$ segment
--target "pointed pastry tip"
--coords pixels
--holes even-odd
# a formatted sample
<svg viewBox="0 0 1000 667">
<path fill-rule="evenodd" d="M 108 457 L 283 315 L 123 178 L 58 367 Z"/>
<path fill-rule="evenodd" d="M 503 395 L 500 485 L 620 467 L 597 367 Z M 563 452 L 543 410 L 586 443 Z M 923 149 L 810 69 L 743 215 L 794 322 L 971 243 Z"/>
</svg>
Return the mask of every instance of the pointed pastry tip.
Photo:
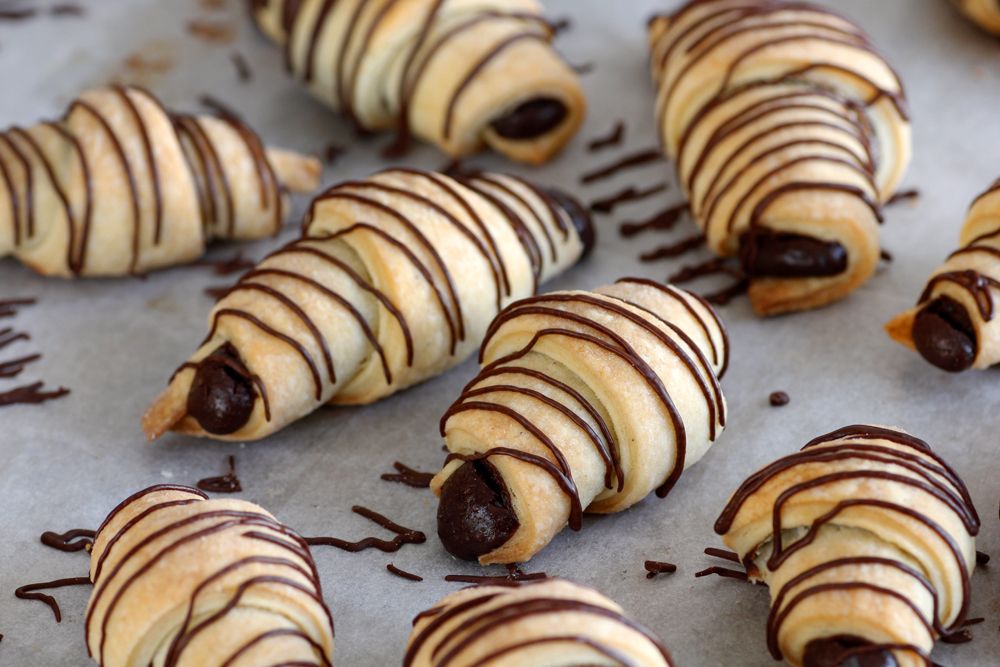
<svg viewBox="0 0 1000 667">
<path fill-rule="evenodd" d="M 322 165 L 319 159 L 292 151 L 282 149 L 268 148 L 267 153 L 267 158 L 279 181 L 289 190 L 296 193 L 311 193 L 319 188 L 322 172 Z"/>
</svg>

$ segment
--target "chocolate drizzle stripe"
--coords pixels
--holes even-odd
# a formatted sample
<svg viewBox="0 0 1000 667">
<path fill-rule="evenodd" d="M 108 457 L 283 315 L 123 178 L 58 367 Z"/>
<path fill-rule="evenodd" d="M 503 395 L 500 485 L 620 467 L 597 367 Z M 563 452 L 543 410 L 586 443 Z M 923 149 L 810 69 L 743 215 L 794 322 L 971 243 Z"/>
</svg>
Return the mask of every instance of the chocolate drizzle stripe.
<svg viewBox="0 0 1000 667">
<path fill-rule="evenodd" d="M 15 332 L 11 327 L 0 329 L 0 350 L 18 341 L 26 341 L 30 340 L 30 335 L 25 332 Z M 3 303 L 0 301 L 0 316 L 3 316 Z"/>
<path fill-rule="evenodd" d="M 497 365 L 504 365 L 518 360 L 533 350 L 540 340 L 550 336 L 565 337 L 596 346 L 619 358 L 641 375 L 649 387 L 658 397 L 673 427 L 676 443 L 676 454 L 673 468 L 663 483 L 656 491 L 658 497 L 665 497 L 676 483 L 683 471 L 686 452 L 686 430 L 680 414 L 660 378 L 626 341 L 609 329 L 575 314 L 557 310 L 533 307 L 524 310 L 524 314 L 533 314 L 533 310 L 541 314 L 562 318 L 574 323 L 595 329 L 600 335 L 610 339 L 612 343 L 590 334 L 559 328 L 549 328 L 538 331 L 523 349 L 503 358 Z M 486 349 L 494 332 L 488 332 L 481 350 Z"/>
<path fill-rule="evenodd" d="M 364 279 L 353 269 L 343 261 L 326 253 L 319 249 L 305 244 L 312 239 L 304 239 L 288 245 L 272 254 L 271 257 L 289 254 L 304 254 L 312 256 L 336 267 L 346 274 L 358 287 L 372 295 L 396 321 L 402 332 L 405 341 L 407 354 L 407 365 L 412 366 L 414 359 L 414 348 L 412 334 L 404 316 L 391 301 L 385 293 L 375 287 L 371 282 Z"/>
<path fill-rule="evenodd" d="M 423 581 L 423 578 L 418 575 L 402 570 L 391 563 L 386 565 L 387 572 L 388 571 L 396 576 L 410 581 L 419 582 Z"/>
<path fill-rule="evenodd" d="M 448 293 L 451 306 L 448 310 L 449 314 L 449 320 L 455 328 L 458 340 L 465 340 L 465 324 L 455 286 L 446 264 L 431 240 L 409 219 L 397 211 L 371 198 L 351 192 L 343 192 L 340 187 L 322 195 L 312 203 L 313 210 L 322 201 L 340 200 L 351 201 L 364 207 L 368 207 L 395 220 L 415 238 L 420 246 L 429 254 L 442 277 Z M 351 186 L 362 189 L 371 186 L 371 184 L 358 182 Z"/>
<path fill-rule="evenodd" d="M 722 535 L 729 532 L 741 508 L 750 497 L 777 476 L 800 465 L 821 462 L 859 460 L 897 466 L 912 473 L 914 477 L 878 470 L 861 469 L 834 472 L 786 487 L 775 501 L 772 516 L 772 534 L 779 536 L 782 530 L 781 512 L 785 503 L 798 493 L 829 484 L 852 479 L 873 479 L 906 485 L 937 500 L 954 513 L 972 537 L 979 532 L 979 520 L 965 487 L 950 468 L 930 452 L 926 443 L 906 434 L 877 427 L 850 426 L 811 441 L 801 452 L 779 460 L 750 476 L 736 492 L 716 523 L 715 530 Z M 949 533 L 934 520 L 913 508 L 875 498 L 861 497 L 842 500 L 812 522 L 805 534 L 788 547 L 776 540 L 767 565 L 773 572 L 793 554 L 812 543 L 823 526 L 834 521 L 843 512 L 853 507 L 872 507 L 897 514 L 922 524 L 941 539 L 954 558 L 962 579 L 963 603 L 950 630 L 960 627 L 967 614 L 970 588 L 968 568 L 961 550 Z M 885 439 L 905 449 L 898 449 L 866 442 L 852 445 L 852 441 Z M 942 477 L 950 486 L 943 485 L 937 477 Z"/>
<path fill-rule="evenodd" d="M 431 638 L 437 630 L 450 621 L 464 613 L 480 607 L 501 596 L 503 593 L 484 593 L 479 596 L 455 605 L 445 608 L 436 608 L 423 612 L 414 619 L 413 623 L 414 627 L 420 620 L 433 616 L 433 620 L 417 634 L 411 638 L 403 659 L 403 667 L 411 667 L 417 655 L 421 649 Z"/>
<path fill-rule="evenodd" d="M 620 454 L 617 441 L 612 434 L 610 426 L 594 405 L 590 402 L 579 392 L 570 386 L 540 371 L 517 366 L 501 365 L 495 361 L 484 368 L 477 377 L 463 389 L 463 397 L 475 386 L 490 378 L 499 377 L 506 375 L 521 375 L 532 378 L 557 389 L 569 395 L 588 415 L 598 426 L 601 436 L 607 447 L 607 455 L 610 459 L 610 467 L 617 481 L 617 489 L 620 493 L 624 487 L 624 473 L 620 461 Z M 610 476 L 606 475 L 605 488 L 612 488 Z M 608 462 L 603 451 L 601 456 Z"/>
<path fill-rule="evenodd" d="M 62 138 L 73 146 L 73 153 L 79 160 L 84 188 L 84 195 L 85 199 L 83 217 L 81 222 L 78 246 L 74 248 L 72 244 L 68 244 L 67 255 L 67 264 L 71 271 L 78 275 L 83 271 L 86 259 L 91 229 L 93 224 L 93 207 L 94 197 L 91 170 L 81 143 L 77 137 L 64 127 L 64 124 L 48 122 L 44 124 L 60 134 Z M 73 227 L 73 219 L 68 222 Z"/>
<path fill-rule="evenodd" d="M 12 139 L 5 133 L 0 133 L 0 144 L 4 145 L 11 152 L 18 163 L 24 175 L 25 184 L 24 189 L 24 216 L 25 237 L 30 240 L 34 237 L 34 180 L 31 166 L 27 158 Z M 21 192 L 15 191 L 12 183 L 7 183 L 10 191 L 10 200 L 15 209 L 19 208 L 18 200 Z M 5 162 L 0 159 L 0 163 Z"/>
<path fill-rule="evenodd" d="M 316 401 L 322 401 L 322 397 L 324 388 L 319 369 L 309 351 L 297 340 L 275 329 L 255 316 L 246 312 L 231 308 L 222 308 L 214 312 L 210 332 L 206 340 L 213 338 L 218 328 L 219 323 L 223 317 L 230 317 L 242 320 L 261 330 L 266 334 L 283 342 L 297 352 L 309 369 L 313 381 L 315 392 L 314 396 Z"/>
<path fill-rule="evenodd" d="M 251 271 L 242 280 L 249 280 L 256 277 L 277 276 L 306 284 L 338 303 L 351 314 L 358 324 L 367 339 L 380 358 L 386 384 L 391 386 L 393 379 L 384 350 L 377 337 L 371 329 L 364 317 L 348 300 L 312 279 L 297 273 L 280 269 L 262 268 Z M 320 334 L 319 338 L 322 342 L 324 354 L 332 382 L 336 381 L 333 375 L 333 364 L 328 348 L 325 337 Z M 238 290 L 245 284 L 241 281 L 233 290 Z M 302 315 L 307 317 L 303 310 Z"/>
<path fill-rule="evenodd" d="M 926 303 L 931 299 L 937 286 L 943 283 L 953 284 L 969 293 L 975 302 L 982 320 L 989 322 L 994 318 L 994 301 L 991 289 L 1000 289 L 1000 280 L 984 275 L 974 270 L 940 272 L 930 280 L 919 300 L 918 305 Z"/>
<path fill-rule="evenodd" d="M 108 602 L 101 617 L 100 628 L 100 637 L 96 659 L 103 664 L 105 644 L 107 637 L 107 627 L 118 603 L 124 595 L 138 579 L 146 574 L 167 555 L 188 544 L 217 533 L 248 526 L 259 526 L 281 532 L 282 527 L 269 517 L 260 513 L 231 510 L 221 510 L 201 513 L 173 523 L 147 537 L 125 555 L 105 579 L 97 580 L 86 619 L 86 626 L 88 637 L 91 622 L 103 596 L 129 559 L 135 555 L 139 549 L 161 536 L 190 524 L 216 518 L 223 520 L 185 535 L 164 546 L 125 579 Z"/>
<path fill-rule="evenodd" d="M 7 131 L 11 136 L 16 137 L 24 143 L 36 157 L 60 203 L 67 221 L 68 241 L 67 245 L 70 253 L 75 245 L 75 236 L 76 232 L 73 220 L 73 211 L 67 195 L 56 174 L 55 169 L 42 148 L 30 133 L 19 128 L 15 127 Z M 33 236 L 34 222 L 34 209 L 33 202 L 29 208 L 31 217 L 30 226 Z M 67 261 L 71 271 L 76 270 L 72 262 L 72 255 L 70 254 Z M 29 160 L 26 164 L 31 165 Z"/>
<path fill-rule="evenodd" d="M 450 140 L 452 131 L 453 121 L 458 104 L 464 93 L 486 67 L 505 51 L 523 41 L 538 41 L 547 44 L 551 39 L 551 34 L 545 35 L 530 32 L 515 34 L 506 38 L 500 42 L 473 66 L 454 90 L 447 106 L 441 132 L 445 140 Z"/>
<path fill-rule="evenodd" d="M 407 246 L 393 237 L 387 232 L 369 223 L 360 222 L 340 230 L 335 233 L 325 237 L 313 237 L 319 240 L 336 239 L 360 231 L 371 233 L 390 245 L 403 254 L 422 276 L 434 294 L 449 329 L 450 351 L 454 355 L 458 340 L 457 326 L 453 318 L 453 314 L 445 302 L 445 298 L 427 266 L 421 262 Z"/>
<path fill-rule="evenodd" d="M 653 644 L 667 663 L 671 664 L 670 658 L 665 648 L 649 631 L 612 609 L 576 600 L 556 598 L 535 598 L 527 600 L 505 604 L 479 613 L 463 620 L 435 646 L 431 653 L 431 659 L 438 665 L 447 665 L 452 661 L 467 647 L 484 636 L 502 629 L 507 625 L 528 617 L 548 614 L 569 613 L 587 615 L 609 619 L 643 636 Z M 410 664 L 404 660 L 404 666 Z"/>
<path fill-rule="evenodd" d="M 432 480 L 435 475 L 432 473 L 424 473 L 409 467 L 397 461 L 393 463 L 396 473 L 383 473 L 380 478 L 385 481 L 398 482 L 414 488 L 429 488 Z"/>
<path fill-rule="evenodd" d="M 153 238 L 154 245 L 158 245 L 161 241 L 163 222 L 163 201 L 161 190 L 160 178 L 149 132 L 141 113 L 127 90 L 123 86 L 115 84 L 111 88 L 118 96 L 132 121 L 141 139 L 142 146 L 150 176 L 150 182 L 152 186 L 154 205 L 154 233 Z"/>
<path fill-rule="evenodd" d="M 720 380 L 724 376 L 729 365 L 730 349 L 728 331 L 724 323 L 712 307 L 702 299 L 693 293 L 647 279 L 629 277 L 618 279 L 619 283 L 643 285 L 657 290 L 666 296 L 680 303 L 698 324 L 704 333 L 712 351 L 713 363 L 721 366 L 717 376 Z M 712 319 L 715 329 L 719 332 L 722 342 L 721 359 L 718 345 L 703 315 L 688 302 L 687 298 L 691 298 L 700 303 L 703 309 Z"/>
<path fill-rule="evenodd" d="M 480 173 L 469 179 L 474 182 L 478 181 L 499 190 L 530 212 L 535 219 L 550 249 L 551 262 L 556 263 L 558 255 L 556 244 L 543 218 L 529 201 L 520 193 L 500 179 L 491 175 Z"/>
<path fill-rule="evenodd" d="M 219 667 L 232 667 L 238 659 L 259 644 L 268 640 L 281 637 L 294 637 L 308 643 L 314 650 L 321 661 L 319 665 L 314 665 L 310 667 L 332 667 L 332 664 L 326 656 L 321 645 L 300 630 L 279 628 L 259 634 L 242 645 L 225 660 Z"/>
<path fill-rule="evenodd" d="M 489 265 L 495 285 L 496 305 L 499 311 L 502 301 L 502 281 L 497 258 L 489 252 L 484 244 L 470 229 L 451 213 L 431 199 L 405 189 L 391 186 L 375 181 L 350 181 L 341 184 L 337 188 L 356 189 L 370 189 L 407 199 L 431 210 L 446 221 L 466 238 Z M 455 301 L 457 316 L 461 320 L 461 311 L 456 297 Z M 446 266 L 441 262 L 442 269 L 446 271 Z M 433 245 L 428 241 L 429 246 Z"/>
<path fill-rule="evenodd" d="M 111 147 L 121 166 L 130 191 L 133 223 L 132 254 L 129 266 L 129 273 L 135 275 L 138 265 L 141 246 L 141 238 L 142 220 L 140 207 L 139 188 L 122 143 L 105 117 L 91 104 L 83 100 L 78 99 L 70 106 L 67 117 L 71 115 L 75 109 L 80 109 L 86 112 L 96 121 L 110 141 Z"/>
<path fill-rule="evenodd" d="M 301 307 L 278 290 L 260 283 L 252 282 L 252 278 L 264 278 L 272 276 L 297 279 L 302 277 L 291 272 L 275 269 L 261 269 L 252 271 L 246 275 L 230 290 L 230 294 L 240 291 L 250 291 L 265 295 L 277 301 L 294 315 L 307 329 L 321 352 L 330 384 L 337 383 L 332 356 L 325 337 L 315 323 Z"/>
<path fill-rule="evenodd" d="M 580 293 L 564 295 L 554 294 L 525 299 L 514 304 L 498 316 L 488 329 L 486 340 L 490 339 L 504 323 L 523 314 L 545 314 L 564 319 L 568 313 L 577 317 L 570 319 L 603 333 L 611 331 L 591 319 L 568 311 L 543 307 L 546 303 L 567 304 L 578 304 L 603 310 L 612 315 L 622 317 L 654 337 L 674 355 L 687 369 L 705 399 L 709 422 L 710 439 L 714 441 L 716 437 L 716 426 L 725 423 L 724 406 L 720 387 L 706 360 L 702 357 L 699 349 L 687 335 L 674 325 L 668 323 L 649 311 L 627 301 L 610 297 L 600 298 Z M 645 317 L 636 314 L 616 302 L 636 307 L 680 337 L 700 359 L 703 372 L 699 372 L 694 361 L 676 341 Z M 624 348 L 628 347 L 623 338 L 615 337 L 615 341 Z M 713 387 L 707 386 L 704 375 L 708 376 Z"/>
</svg>

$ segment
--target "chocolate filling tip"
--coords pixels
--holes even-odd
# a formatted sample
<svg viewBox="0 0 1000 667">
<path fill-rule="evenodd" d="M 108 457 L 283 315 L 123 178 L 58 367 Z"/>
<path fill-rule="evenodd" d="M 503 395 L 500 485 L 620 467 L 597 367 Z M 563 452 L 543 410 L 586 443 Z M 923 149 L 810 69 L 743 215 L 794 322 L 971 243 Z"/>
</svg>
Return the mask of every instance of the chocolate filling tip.
<svg viewBox="0 0 1000 667">
<path fill-rule="evenodd" d="M 912 336 L 917 350 L 928 362 L 947 372 L 959 372 L 969 369 L 975 361 L 977 354 L 977 344 L 974 327 L 967 311 L 960 303 L 946 296 L 940 296 L 924 305 L 915 318 L 912 327 Z"/>
<path fill-rule="evenodd" d="M 443 483 L 437 516 L 439 537 L 447 551 L 458 558 L 473 561 L 505 544 L 519 527 L 517 516 L 511 505 L 510 497 L 502 478 L 494 467 L 486 461 L 465 462 Z"/>
<path fill-rule="evenodd" d="M 501 137 L 512 140 L 530 140 L 541 136 L 553 130 L 563 123 L 569 115 L 566 105 L 558 99 L 546 97 L 537 97 L 522 103 L 491 123 L 492 128 Z"/>
<path fill-rule="evenodd" d="M 803 667 L 899 667 L 892 651 L 881 648 L 862 638 L 844 635 L 817 639 L 812 641 L 807 645 L 803 659 Z"/>
<path fill-rule="evenodd" d="M 187 413 L 197 421 L 206 432 L 216 435 L 226 435 L 236 432 L 248 422 L 253 411 L 257 395 L 249 372 L 243 363 L 237 351 L 230 343 L 221 346 L 200 362 L 188 395 Z"/>
<path fill-rule="evenodd" d="M 839 275 L 848 269 L 848 254 L 846 248 L 838 242 L 829 242 L 802 235 L 759 229 L 742 236 L 740 240 L 740 261 L 749 276 L 790 278 L 823 277 Z"/>
<path fill-rule="evenodd" d="M 584 248 L 581 259 L 589 255 L 596 245 L 596 232 L 590 212 L 574 197 L 561 190 L 549 188 L 548 193 L 567 214 L 576 230 Z"/>
</svg>

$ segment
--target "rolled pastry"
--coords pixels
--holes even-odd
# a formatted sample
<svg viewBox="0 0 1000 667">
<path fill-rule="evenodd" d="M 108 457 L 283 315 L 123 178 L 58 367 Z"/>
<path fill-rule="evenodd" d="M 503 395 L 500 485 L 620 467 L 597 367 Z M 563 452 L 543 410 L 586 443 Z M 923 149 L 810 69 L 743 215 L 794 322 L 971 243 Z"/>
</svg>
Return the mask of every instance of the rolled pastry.
<svg viewBox="0 0 1000 667">
<path fill-rule="evenodd" d="M 586 103 L 576 74 L 551 46 L 554 29 L 542 16 L 541 4 L 532 0 L 252 0 L 252 13 L 261 30 L 284 49 L 287 68 L 315 95 L 366 131 L 398 130 L 397 150 L 405 149 L 411 135 L 435 145 L 454 158 L 464 157 L 486 146 L 513 159 L 534 164 L 544 163 L 562 148 L 578 130 L 584 118 Z"/>
<path fill-rule="evenodd" d="M 840 16 L 809 4 L 767 0 L 701 0 L 687 3 L 671 15 L 653 18 L 649 32 L 653 75 L 658 86 L 657 113 L 663 148 L 676 163 L 678 176 L 710 249 L 721 257 L 737 256 L 750 281 L 750 297 L 757 314 L 770 315 L 820 307 L 847 296 L 872 276 L 880 256 L 879 232 L 880 206 L 895 192 L 909 163 L 911 135 L 904 90 L 898 78 L 861 29 Z"/>
<path fill-rule="evenodd" d="M 966 16 L 980 27 L 996 35 L 1000 35 L 1000 2 L 997 0 L 953 0 L 953 4 Z"/>
<path fill-rule="evenodd" d="M 725 427 L 726 404 L 718 382 L 728 363 L 728 343 L 724 327 L 707 302 L 682 290 L 639 279 L 625 279 L 592 292 L 557 292 L 518 302 L 501 313 L 489 328 L 481 352 L 482 370 L 442 418 L 441 428 L 449 453 L 444 467 L 430 485 L 439 496 L 438 533 L 446 549 L 455 556 L 484 564 L 524 562 L 535 556 L 566 524 L 578 531 L 583 512 L 613 513 L 625 510 L 655 490 L 663 498 L 685 470 L 699 460 Z"/>
<path fill-rule="evenodd" d="M 138 492 L 114 508 L 98 530 L 91 554 L 90 578 L 94 585 L 86 616 L 86 639 L 90 656 L 103 667 L 191 667 L 209 665 L 233 667 L 261 667 L 280 664 L 325 667 L 332 665 L 334 627 L 330 613 L 325 604 L 315 565 L 304 540 L 257 505 L 241 500 L 210 500 L 198 489 L 162 484 Z"/>
<path fill-rule="evenodd" d="M 456 179 L 437 173 L 397 169 L 334 187 L 313 202 L 302 238 L 267 257 L 220 300 L 210 316 L 210 333 L 196 353 L 179 370 L 144 417 L 144 431 L 153 439 L 170 429 L 187 434 L 242 441 L 263 438 L 325 404 L 368 404 L 440 373 L 462 361 L 476 348 L 492 318 L 510 301 L 533 294 L 539 283 L 573 265 L 593 242 L 593 230 L 586 212 L 567 195 L 545 190 L 509 175 L 483 174 Z"/>
<path fill-rule="evenodd" d="M 935 271 L 926 286 L 916 307 L 901 314 L 886 325 L 887 332 L 896 341 L 919 352 L 927 361 L 946 371 L 959 372 L 972 368 L 985 369 L 1000 363 L 1000 320 L 996 317 L 994 296 L 1000 289 L 1000 180 L 973 202 L 961 233 L 961 248 L 950 255 L 946 262 Z"/>
<path fill-rule="evenodd" d="M 751 475 L 735 493 L 714 527 L 745 564 L 751 581 L 767 583 L 771 593 L 771 612 L 768 619 L 768 645 L 773 656 L 797 667 L 832 667 L 852 665 L 871 667 L 929 667 L 934 640 L 961 626 L 969 606 L 970 574 L 976 563 L 975 539 L 980 523 L 968 492 L 956 473 L 921 440 L 896 430 L 872 426 L 850 426 L 813 440 L 796 454 L 785 457 Z"/>
<path fill-rule="evenodd" d="M 648 667 L 668 667 L 672 664 L 668 651 L 652 633 L 626 616 L 621 607 L 594 590 L 558 578 L 504 586 L 484 586 L 470 587 L 444 597 L 436 606 L 416 616 L 402 667 L 428 667 L 445 664 L 455 667 L 481 667 L 487 665 L 530 665 L 534 667 L 628 665 Z"/>
<path fill-rule="evenodd" d="M 316 160 L 285 151 L 265 150 L 256 134 L 235 116 L 182 115 L 168 112 L 155 97 L 143 89 L 116 85 L 84 92 L 58 121 L 45 121 L 26 129 L 14 127 L 0 134 L 0 257 L 11 254 L 40 274 L 62 277 L 136 275 L 201 257 L 211 239 L 252 240 L 278 233 L 287 209 L 284 190 L 309 191 L 317 189 L 321 167 Z"/>
</svg>

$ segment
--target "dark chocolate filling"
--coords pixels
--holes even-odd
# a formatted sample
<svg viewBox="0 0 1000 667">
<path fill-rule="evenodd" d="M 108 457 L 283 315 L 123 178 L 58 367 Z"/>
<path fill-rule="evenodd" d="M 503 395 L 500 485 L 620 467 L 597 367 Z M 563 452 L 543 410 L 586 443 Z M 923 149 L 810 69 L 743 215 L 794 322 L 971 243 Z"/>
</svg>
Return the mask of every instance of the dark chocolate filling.
<svg viewBox="0 0 1000 667">
<path fill-rule="evenodd" d="M 946 296 L 940 296 L 926 304 L 915 317 L 912 329 L 913 340 L 919 352 L 928 362 L 948 372 L 960 372 L 966 370 L 972 366 L 977 355 L 977 344 L 974 327 L 967 311 L 961 304 Z"/>
<path fill-rule="evenodd" d="M 841 243 L 824 241 L 807 236 L 759 229 L 744 235 L 740 243 L 740 257 L 743 268 L 749 276 L 795 278 L 836 276 L 844 272 L 848 265 L 848 253 Z"/>
<path fill-rule="evenodd" d="M 242 362 L 236 349 L 227 342 L 200 362 L 188 394 L 187 413 L 197 421 L 205 431 L 215 435 L 227 435 L 239 430 L 249 421 L 257 396 L 250 373 Z"/>
<path fill-rule="evenodd" d="M 501 117 L 493 121 L 491 125 L 500 136 L 512 140 L 528 140 L 544 135 L 559 126 L 568 117 L 568 111 L 564 103 L 557 99 L 541 97 L 532 99 L 521 104 Z"/>
<path fill-rule="evenodd" d="M 803 661 L 803 667 L 899 667 L 891 651 L 883 649 L 878 649 L 870 642 L 859 637 L 843 635 L 814 640 L 807 645 Z M 870 651 L 844 656 L 852 650 L 865 647 L 873 647 Z"/>
<path fill-rule="evenodd" d="M 584 247 L 582 258 L 590 254 L 596 244 L 596 232 L 589 211 L 574 197 L 558 189 L 549 189 L 548 193 L 552 198 L 568 215 L 582 242 Z"/>
<path fill-rule="evenodd" d="M 458 558 L 465 560 L 474 560 L 506 543 L 519 527 L 517 516 L 511 505 L 509 493 L 498 471 L 487 461 L 465 462 L 448 479 L 442 487 L 437 517 L 438 523 L 438 534 L 447 551 Z"/>
</svg>

